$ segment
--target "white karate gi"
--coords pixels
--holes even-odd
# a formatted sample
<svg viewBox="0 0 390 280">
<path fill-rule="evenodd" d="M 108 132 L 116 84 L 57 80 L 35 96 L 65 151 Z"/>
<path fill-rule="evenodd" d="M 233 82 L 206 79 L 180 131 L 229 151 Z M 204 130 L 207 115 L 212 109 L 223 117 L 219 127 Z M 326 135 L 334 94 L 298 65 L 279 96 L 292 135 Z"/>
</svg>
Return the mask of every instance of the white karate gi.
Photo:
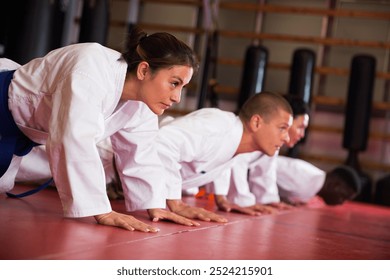
<svg viewBox="0 0 390 280">
<path fill-rule="evenodd" d="M 96 43 L 73 44 L 53 51 L 44 57 L 35 59 L 17 69 L 9 88 L 9 106 L 15 121 L 24 134 L 37 143 L 45 144 L 53 176 L 63 205 L 64 215 L 68 217 L 77 217 L 90 216 L 110 212 L 111 208 L 106 191 L 106 180 L 104 170 L 97 147 L 97 143 L 110 136 L 118 170 L 124 191 L 127 210 L 165 207 L 164 181 L 162 167 L 153 142 L 158 131 L 158 118 L 144 103 L 136 101 L 120 101 L 127 69 L 127 65 L 119 52 L 104 47 Z M 0 190 L 4 192 L 12 188 L 19 164 L 11 166 L 0 182 Z"/>
<path fill-rule="evenodd" d="M 9 59 L 5 58 L 0 58 L 0 71 L 2 71 L 15 70 L 21 66 L 21 65 Z"/>
<path fill-rule="evenodd" d="M 14 182 L 37 184 L 41 184 L 47 181 L 54 176 L 51 173 L 47 155 L 45 145 L 41 145 L 33 148 L 30 153 L 23 157 Z M 117 173 L 114 166 L 114 156 L 110 138 L 107 138 L 97 144 L 97 147 L 103 166 L 105 173 L 106 180 L 106 184 L 108 184 L 117 181 L 116 175 Z"/>
<path fill-rule="evenodd" d="M 229 168 L 232 159 L 240 143 L 243 131 L 243 126 L 239 117 L 232 113 L 213 108 L 205 108 L 193 112 L 185 116 L 181 117 L 162 125 L 158 134 L 157 141 L 159 154 L 165 168 L 168 193 L 168 199 L 180 199 L 182 189 L 188 189 L 201 186 L 212 181 L 218 177 L 220 173 Z"/>
<path fill-rule="evenodd" d="M 249 188 L 248 181 L 248 173 L 249 163 L 253 160 L 257 159 L 262 153 L 258 151 L 256 152 L 239 154 L 232 159 L 231 167 L 226 169 L 221 173 L 219 177 L 212 182 L 205 185 L 206 191 L 208 193 L 213 193 L 217 195 L 221 195 L 228 196 L 228 199 L 232 202 L 243 207 L 248 206 L 254 205 L 256 200 L 255 196 L 251 192 Z"/>
<path fill-rule="evenodd" d="M 325 181 L 326 175 L 324 171 L 305 161 L 277 155 L 278 153 L 271 157 L 257 152 L 238 155 L 235 159 L 234 164 L 230 171 L 226 171 L 230 176 L 230 181 L 226 180 L 226 176 L 215 181 L 213 185 L 209 186 L 209 190 L 213 191 L 217 194 L 226 195 L 230 201 L 243 207 L 254 205 L 255 203 L 264 204 L 275 203 L 280 202 L 280 197 L 284 198 L 291 202 L 306 202 L 315 196 L 322 187 Z M 230 186 L 228 192 L 225 191 L 226 185 Z"/>
<path fill-rule="evenodd" d="M 279 156 L 277 159 L 277 184 L 279 188 L 279 195 L 291 202 L 297 203 L 298 202 L 307 202 L 317 194 L 323 186 L 326 178 L 326 172 L 303 160 L 299 159 L 295 159 L 287 157 Z"/>
</svg>

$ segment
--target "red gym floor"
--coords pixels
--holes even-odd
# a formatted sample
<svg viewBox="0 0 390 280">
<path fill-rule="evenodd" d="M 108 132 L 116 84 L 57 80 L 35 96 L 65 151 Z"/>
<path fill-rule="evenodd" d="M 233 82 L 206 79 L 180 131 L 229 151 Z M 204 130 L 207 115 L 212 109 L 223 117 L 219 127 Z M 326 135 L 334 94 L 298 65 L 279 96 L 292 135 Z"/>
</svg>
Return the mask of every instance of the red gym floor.
<svg viewBox="0 0 390 280">
<path fill-rule="evenodd" d="M 342 259 L 365 260 L 390 259 L 390 208 L 353 202 L 347 203 L 341 206 L 331 207 L 313 203 L 308 207 L 280 212 L 276 214 L 252 217 L 234 213 L 223 213 L 230 221 L 226 224 L 202 222 L 200 227 L 186 227 L 167 222 L 159 222 L 160 233 L 129 232 L 118 228 L 100 226 L 96 224 L 93 218 L 71 219 L 63 218 L 60 202 L 55 189 L 46 189 L 32 196 L 21 199 L 12 199 L 0 194 L 0 259 L 16 260 L 49 259 L 62 260 L 66 259 L 101 260 L 135 259 L 142 260 L 251 260 L 256 259 L 279 260 L 338 260 Z M 212 201 L 206 198 L 186 198 L 186 202 L 214 209 Z M 124 211 L 124 201 L 112 201 L 113 210 Z M 149 222 L 146 212 L 142 211 L 132 214 L 145 222 Z M 17 186 L 12 192 L 17 193 L 30 189 L 25 186 Z"/>
</svg>

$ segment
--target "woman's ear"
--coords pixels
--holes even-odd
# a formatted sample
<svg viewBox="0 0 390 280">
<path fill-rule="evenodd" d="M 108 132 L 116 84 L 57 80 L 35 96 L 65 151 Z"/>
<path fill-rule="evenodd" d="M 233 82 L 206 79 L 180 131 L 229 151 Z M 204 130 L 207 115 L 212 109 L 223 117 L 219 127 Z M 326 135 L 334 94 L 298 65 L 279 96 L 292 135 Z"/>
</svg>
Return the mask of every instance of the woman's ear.
<svg viewBox="0 0 390 280">
<path fill-rule="evenodd" d="M 262 126 L 263 122 L 263 120 L 261 116 L 257 114 L 254 114 L 250 119 L 249 126 L 251 130 L 251 131 L 255 132 L 256 131 Z"/>
<path fill-rule="evenodd" d="M 145 61 L 143 61 L 139 63 L 137 69 L 137 77 L 139 80 L 143 80 L 145 77 L 149 67 L 149 64 Z"/>
</svg>

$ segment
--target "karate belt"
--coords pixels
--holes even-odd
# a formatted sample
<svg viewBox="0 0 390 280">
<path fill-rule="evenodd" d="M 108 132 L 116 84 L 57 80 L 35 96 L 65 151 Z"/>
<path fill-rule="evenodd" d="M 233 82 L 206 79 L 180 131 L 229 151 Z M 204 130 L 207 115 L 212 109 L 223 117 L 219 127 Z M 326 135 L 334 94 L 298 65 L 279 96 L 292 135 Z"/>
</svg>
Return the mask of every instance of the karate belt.
<svg viewBox="0 0 390 280">
<path fill-rule="evenodd" d="M 25 156 L 31 151 L 33 147 L 39 145 L 31 140 L 21 132 L 17 126 L 9 109 L 8 102 L 8 89 L 13 76 L 14 71 L 4 71 L 0 73 L 0 148 L 0 178 L 4 175 L 8 169 L 14 155 L 21 156 Z M 7 193 L 8 196 L 15 197 L 22 197 L 36 192 L 44 188 L 51 183 L 52 179 L 47 182 L 36 189 L 19 195 L 15 195 Z"/>
</svg>

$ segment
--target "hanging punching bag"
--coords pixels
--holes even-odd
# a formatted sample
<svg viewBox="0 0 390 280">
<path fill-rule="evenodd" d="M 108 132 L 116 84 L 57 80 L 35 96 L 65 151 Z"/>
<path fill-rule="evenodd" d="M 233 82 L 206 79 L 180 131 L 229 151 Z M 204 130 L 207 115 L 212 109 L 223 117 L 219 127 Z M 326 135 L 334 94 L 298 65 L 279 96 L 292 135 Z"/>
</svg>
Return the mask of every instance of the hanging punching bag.
<svg viewBox="0 0 390 280">
<path fill-rule="evenodd" d="M 129 3 L 127 17 L 127 32 L 130 34 L 134 27 L 137 25 L 138 21 L 140 6 L 140 0 L 129 0 Z"/>
<path fill-rule="evenodd" d="M 109 4 L 108 0 L 84 0 L 83 8 L 82 13 L 80 24 L 79 42 L 96 42 L 105 45 L 107 40 L 109 20 Z"/>
<path fill-rule="evenodd" d="M 386 175 L 377 181 L 376 185 L 375 198 L 374 202 L 377 204 L 381 205 L 390 206 L 390 174 L 388 174 Z"/>
<path fill-rule="evenodd" d="M 366 150 L 369 130 L 369 123 L 371 112 L 374 81 L 375 77 L 376 61 L 374 57 L 367 55 L 356 55 L 352 60 L 350 77 L 348 91 L 344 130 L 343 147 L 349 150 L 360 151 Z"/>
<path fill-rule="evenodd" d="M 17 0 L 5 2 L 12 2 L 9 10 L 10 14 L 10 22 L 7 31 L 4 56 L 22 64 L 27 62 L 34 58 L 43 56 L 52 50 L 60 46 L 62 34 L 62 26 L 65 13 L 61 7 L 61 1 L 47 0 Z"/>
<path fill-rule="evenodd" d="M 14 13 L 13 8 L 12 1 L 1 1 L 0 4 L 0 56 L 3 57 L 7 40 L 7 34 L 10 27 L 11 19 L 11 15 Z"/>
<path fill-rule="evenodd" d="M 290 71 L 290 78 L 288 90 L 288 93 L 299 97 L 310 107 L 312 96 L 313 85 L 314 75 L 316 56 L 315 52 L 309 49 L 302 48 L 294 51 Z M 287 156 L 295 158 L 299 157 L 299 144 L 305 142 L 308 134 L 308 128 L 306 131 L 305 136 L 293 147 L 287 150 Z"/>
<path fill-rule="evenodd" d="M 265 81 L 266 73 L 266 68 L 268 60 L 268 51 L 264 46 L 259 46 L 251 45 L 246 50 L 243 68 L 243 72 L 242 76 L 240 89 L 238 97 L 237 106 L 237 111 L 239 111 L 243 104 L 252 96 L 259 93 L 263 90 Z"/>
<path fill-rule="evenodd" d="M 205 107 L 207 99 L 209 98 L 211 102 L 211 107 L 217 107 L 216 93 L 215 95 L 214 88 L 216 84 L 216 80 L 218 52 L 219 38 L 219 34 L 217 30 L 207 33 L 207 38 L 205 54 L 203 65 L 204 65 L 201 80 L 202 78 L 197 108 L 198 109 Z"/>
<path fill-rule="evenodd" d="M 294 51 L 293 58 L 290 71 L 290 78 L 288 92 L 290 94 L 296 95 L 302 98 L 307 104 L 311 105 L 311 98 L 313 85 L 313 81 L 315 66 L 316 55 L 313 50 L 307 49 L 298 49 Z"/>
<path fill-rule="evenodd" d="M 376 65 L 376 61 L 374 57 L 369 55 L 355 55 L 352 60 L 349 81 L 347 101 L 345 113 L 345 117 L 343 139 L 343 147 L 348 150 L 348 157 L 346 161 L 346 164 L 354 168 L 359 174 L 361 178 L 363 188 L 361 193 L 355 200 L 370 202 L 372 194 L 371 191 L 372 180 L 368 174 L 364 173 L 361 169 L 358 157 L 358 153 L 366 150 L 367 146 L 369 130 L 369 126 L 372 104 L 373 92 L 375 77 Z"/>
</svg>

